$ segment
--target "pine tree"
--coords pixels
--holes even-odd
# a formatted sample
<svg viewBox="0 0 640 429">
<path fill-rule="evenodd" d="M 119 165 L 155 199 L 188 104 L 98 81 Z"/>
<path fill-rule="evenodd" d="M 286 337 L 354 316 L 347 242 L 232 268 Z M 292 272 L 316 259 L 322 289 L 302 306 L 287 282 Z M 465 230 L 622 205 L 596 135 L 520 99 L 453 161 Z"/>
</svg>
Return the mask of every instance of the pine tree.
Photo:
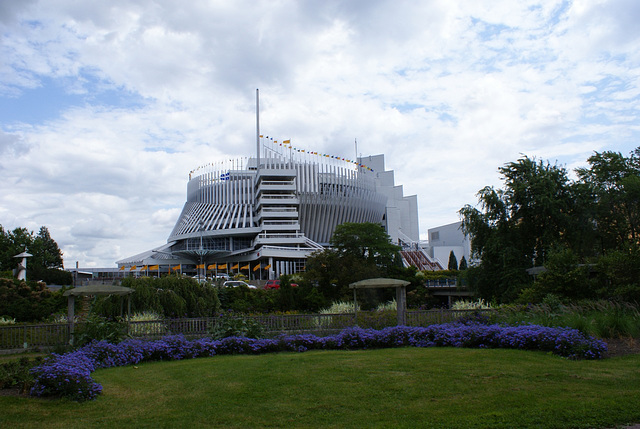
<svg viewBox="0 0 640 429">
<path fill-rule="evenodd" d="M 457 271 L 458 269 L 458 261 L 452 249 L 449 256 L 448 267 L 449 270 Z"/>
</svg>

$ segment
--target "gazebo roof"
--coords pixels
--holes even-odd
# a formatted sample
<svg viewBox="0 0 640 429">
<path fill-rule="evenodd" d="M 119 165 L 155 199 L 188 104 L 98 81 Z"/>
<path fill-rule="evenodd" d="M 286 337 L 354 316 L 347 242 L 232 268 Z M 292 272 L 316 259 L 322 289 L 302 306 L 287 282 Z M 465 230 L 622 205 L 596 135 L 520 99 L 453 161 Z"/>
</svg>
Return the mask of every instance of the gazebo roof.
<svg viewBox="0 0 640 429">
<path fill-rule="evenodd" d="M 108 285 L 90 285 L 88 286 L 78 287 L 65 291 L 63 295 L 66 296 L 85 296 L 108 295 L 128 295 L 133 293 L 134 289 L 129 288 L 120 286 Z"/>
<path fill-rule="evenodd" d="M 367 279 L 352 283 L 351 283 L 348 288 L 355 289 L 380 288 L 393 287 L 406 286 L 410 284 L 410 282 L 402 280 L 397 279 L 385 278 L 374 278 L 370 279 Z"/>
</svg>

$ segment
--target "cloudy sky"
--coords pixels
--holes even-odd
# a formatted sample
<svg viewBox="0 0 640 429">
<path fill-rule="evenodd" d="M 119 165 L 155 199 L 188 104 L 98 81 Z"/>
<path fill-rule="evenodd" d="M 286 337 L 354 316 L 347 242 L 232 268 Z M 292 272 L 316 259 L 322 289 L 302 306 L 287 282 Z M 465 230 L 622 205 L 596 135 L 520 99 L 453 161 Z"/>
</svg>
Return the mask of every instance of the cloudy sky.
<svg viewBox="0 0 640 429">
<path fill-rule="evenodd" d="M 348 157 L 355 154 L 354 138 L 362 155 L 385 153 L 387 169 L 395 170 L 396 183 L 404 186 L 404 194 L 418 196 L 421 235 L 426 238 L 427 228 L 458 221 L 457 211 L 464 205 L 477 203 L 476 191 L 487 185 L 500 186 L 498 167 L 525 154 L 575 169 L 595 151 L 615 150 L 626 155 L 640 144 L 640 3 L 636 0 L 534 0 L 346 1 L 231 0 L 152 1 L 1 0 L 0 5 L 0 224 L 6 229 L 47 226 L 64 253 L 65 267 L 115 267 L 115 261 L 165 243 L 184 203 L 189 171 L 202 164 L 252 154 L 255 150 L 255 89 L 260 88 L 262 133 L 292 141 L 295 146 Z"/>
</svg>

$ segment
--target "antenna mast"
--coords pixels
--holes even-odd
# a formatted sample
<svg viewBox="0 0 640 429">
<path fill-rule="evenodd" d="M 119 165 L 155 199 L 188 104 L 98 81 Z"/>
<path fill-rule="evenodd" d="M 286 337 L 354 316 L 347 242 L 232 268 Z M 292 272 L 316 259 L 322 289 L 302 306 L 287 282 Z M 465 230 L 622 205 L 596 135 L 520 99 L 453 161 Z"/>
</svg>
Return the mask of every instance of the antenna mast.
<svg viewBox="0 0 640 429">
<path fill-rule="evenodd" d="M 256 89 L 256 159 L 257 161 L 256 168 L 258 172 L 260 168 L 260 134 L 259 111 L 259 89 Z"/>
</svg>

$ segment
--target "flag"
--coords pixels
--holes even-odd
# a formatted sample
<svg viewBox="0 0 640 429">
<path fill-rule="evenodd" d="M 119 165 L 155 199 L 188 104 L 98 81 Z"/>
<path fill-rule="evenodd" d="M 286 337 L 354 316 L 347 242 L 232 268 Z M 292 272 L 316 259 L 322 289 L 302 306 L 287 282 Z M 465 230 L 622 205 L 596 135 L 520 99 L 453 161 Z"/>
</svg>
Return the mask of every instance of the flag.
<svg viewBox="0 0 640 429">
<path fill-rule="evenodd" d="M 221 265 L 220 266 L 219 264 L 218 269 L 227 269 L 227 264 L 223 264 Z"/>
<path fill-rule="evenodd" d="M 212 264 L 208 266 L 207 269 L 210 270 L 215 270 L 217 265 L 216 264 Z"/>
<path fill-rule="evenodd" d="M 173 271 L 179 270 L 181 266 L 179 265 L 171 268 Z"/>
<path fill-rule="evenodd" d="M 144 271 L 148 269 L 148 266 L 146 265 L 142 267 L 139 269 L 142 271 Z"/>
<path fill-rule="evenodd" d="M 230 268 L 233 270 L 234 269 L 238 269 L 239 265 L 240 264 L 236 264 Z"/>
<path fill-rule="evenodd" d="M 154 266 L 149 266 L 148 269 L 151 270 L 159 270 L 159 265 L 152 265 Z"/>
<path fill-rule="evenodd" d="M 271 266 L 270 264 L 267 265 L 263 268 L 266 270 L 272 267 Z"/>
<path fill-rule="evenodd" d="M 286 144 L 290 144 L 290 139 L 286 140 L 282 140 L 284 141 L 281 143 Z"/>
<path fill-rule="evenodd" d="M 125 269 L 124 265 L 120 267 L 119 270 L 124 270 Z"/>
<path fill-rule="evenodd" d="M 249 270 L 250 268 L 250 264 L 248 264 L 246 265 L 241 267 L 240 269 L 243 270 Z"/>
<path fill-rule="evenodd" d="M 203 269 L 205 268 L 205 264 L 199 264 L 201 265 L 197 265 L 196 268 L 199 269 Z"/>
<path fill-rule="evenodd" d="M 259 265 L 258 263 L 253 269 L 254 272 L 260 269 L 261 267 L 260 263 Z"/>
<path fill-rule="evenodd" d="M 134 265 L 132 267 L 131 265 L 130 271 L 132 271 L 136 269 L 137 267 L 138 266 Z"/>
</svg>

